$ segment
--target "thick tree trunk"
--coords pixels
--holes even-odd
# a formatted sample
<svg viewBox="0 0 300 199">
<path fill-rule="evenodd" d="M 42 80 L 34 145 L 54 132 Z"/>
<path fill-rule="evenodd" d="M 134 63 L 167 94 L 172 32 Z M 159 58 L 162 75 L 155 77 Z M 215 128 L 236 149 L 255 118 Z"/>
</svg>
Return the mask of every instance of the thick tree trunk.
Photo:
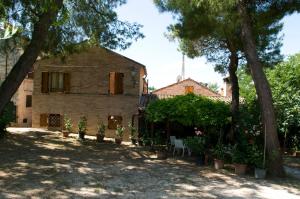
<svg viewBox="0 0 300 199">
<path fill-rule="evenodd" d="M 238 66 L 238 55 L 236 50 L 232 49 L 230 51 L 231 53 L 230 57 L 229 72 L 231 84 L 232 99 L 231 104 L 232 122 L 231 133 L 230 137 L 231 141 L 234 141 L 235 137 L 237 134 L 238 129 L 237 129 L 239 114 L 239 88 L 238 79 L 236 73 Z"/>
<path fill-rule="evenodd" d="M 260 61 L 257 52 L 257 47 L 254 40 L 252 28 L 250 19 L 246 3 L 242 0 L 240 0 L 238 4 L 238 9 L 241 20 L 242 35 L 242 40 L 247 61 L 249 65 L 251 70 L 251 74 L 254 82 L 260 105 L 262 118 L 264 127 L 264 130 L 266 134 L 266 144 L 268 163 L 268 171 L 270 175 L 276 177 L 280 177 L 284 176 L 282 156 L 281 152 L 278 138 L 276 121 L 274 109 L 272 101 L 272 95 L 270 87 L 267 79 L 265 75 Z"/>
<path fill-rule="evenodd" d="M 7 52 L 6 51 L 5 62 L 5 80 L 8 74 L 8 59 L 9 57 Z"/>
<path fill-rule="evenodd" d="M 62 7 L 63 0 L 56 0 L 56 4 L 57 8 L 53 9 L 49 8 L 46 12 L 41 14 L 38 22 L 34 25 L 34 29 L 32 34 L 32 38 L 30 43 L 14 66 L 9 74 L 3 83 L 0 88 L 0 116 L 5 106 L 10 100 L 30 70 L 36 60 L 42 49 L 44 43 L 48 35 L 49 29 L 56 17 L 60 8 Z"/>
</svg>

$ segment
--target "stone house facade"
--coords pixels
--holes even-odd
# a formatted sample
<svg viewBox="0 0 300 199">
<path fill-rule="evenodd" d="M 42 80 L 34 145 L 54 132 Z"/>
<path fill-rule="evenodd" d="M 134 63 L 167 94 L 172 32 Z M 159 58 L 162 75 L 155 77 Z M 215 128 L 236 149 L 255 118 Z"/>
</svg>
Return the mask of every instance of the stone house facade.
<svg viewBox="0 0 300 199">
<path fill-rule="evenodd" d="M 15 107 L 15 122 L 11 123 L 12 126 L 21 127 L 31 127 L 32 123 L 32 102 L 33 80 L 33 72 L 30 72 L 20 85 L 17 91 L 14 95 L 11 100 L 14 103 Z M 15 63 L 16 63 L 23 52 L 24 51 L 20 48 L 14 48 L 12 45 L 11 50 L 5 53 L 3 51 L 0 55 L 0 86 L 2 81 L 4 81 L 6 77 L 12 69 Z"/>
<path fill-rule="evenodd" d="M 33 127 L 42 127 L 50 129 L 62 129 L 64 115 L 70 117 L 73 123 L 73 131 L 77 132 L 77 124 L 81 116 L 87 117 L 87 135 L 95 135 L 97 132 L 97 125 L 101 122 L 107 126 L 105 137 L 114 137 L 117 124 L 126 127 L 138 112 L 139 99 L 141 95 L 147 92 L 147 84 L 145 79 L 147 74 L 145 66 L 121 55 L 104 48 L 93 47 L 68 56 L 63 59 L 59 58 L 55 58 L 45 59 L 37 62 L 34 67 L 35 72 L 34 79 L 32 118 Z M 129 132 L 127 127 L 123 139 L 129 139 Z"/>
</svg>

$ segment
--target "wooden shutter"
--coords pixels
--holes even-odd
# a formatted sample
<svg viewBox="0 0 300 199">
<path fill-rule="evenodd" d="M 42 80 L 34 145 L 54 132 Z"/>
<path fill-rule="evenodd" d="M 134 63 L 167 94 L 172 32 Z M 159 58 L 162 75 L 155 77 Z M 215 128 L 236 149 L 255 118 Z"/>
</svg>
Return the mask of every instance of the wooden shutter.
<svg viewBox="0 0 300 199">
<path fill-rule="evenodd" d="M 115 94 L 115 72 L 110 72 L 109 75 L 109 94 L 113 94 L 111 95 Z"/>
<path fill-rule="evenodd" d="M 42 72 L 42 77 L 41 88 L 41 92 L 44 93 L 48 93 L 49 91 L 49 72 Z"/>
<path fill-rule="evenodd" d="M 48 125 L 48 114 L 41 114 L 40 117 L 40 127 L 47 127 Z"/>
<path fill-rule="evenodd" d="M 115 94 L 123 94 L 124 90 L 123 88 L 124 86 L 123 87 L 124 74 L 122 73 L 115 73 Z"/>
<path fill-rule="evenodd" d="M 64 92 L 66 93 L 70 93 L 70 74 L 68 73 L 64 73 L 63 82 Z"/>
<path fill-rule="evenodd" d="M 194 87 L 192 86 L 186 86 L 185 89 L 185 94 L 194 93 Z"/>
</svg>

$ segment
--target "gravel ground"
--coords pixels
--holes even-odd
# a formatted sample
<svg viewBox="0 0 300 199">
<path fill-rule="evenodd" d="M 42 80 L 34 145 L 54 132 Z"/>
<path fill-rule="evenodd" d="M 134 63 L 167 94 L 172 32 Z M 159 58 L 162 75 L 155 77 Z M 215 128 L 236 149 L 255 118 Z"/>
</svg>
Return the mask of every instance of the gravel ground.
<svg viewBox="0 0 300 199">
<path fill-rule="evenodd" d="M 286 179 L 282 180 L 256 180 L 249 176 L 239 177 L 226 170 L 216 171 L 209 167 L 200 167 L 185 159 L 171 157 L 166 160 L 157 160 L 155 155 L 143 148 L 122 145 L 118 146 L 112 143 L 96 143 L 92 138 L 81 143 L 73 137 L 69 138 L 62 138 L 58 132 L 49 132 L 38 129 L 18 129 L 10 128 L 8 137 L 0 141 L 0 198 L 272 198 L 287 199 L 300 198 L 300 184 L 299 180 Z"/>
</svg>

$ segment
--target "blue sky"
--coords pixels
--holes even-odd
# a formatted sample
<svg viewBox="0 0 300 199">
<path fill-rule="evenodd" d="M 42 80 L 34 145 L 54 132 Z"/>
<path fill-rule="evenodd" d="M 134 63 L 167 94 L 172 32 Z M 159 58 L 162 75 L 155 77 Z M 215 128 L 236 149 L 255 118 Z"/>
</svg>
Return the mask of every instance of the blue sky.
<svg viewBox="0 0 300 199">
<path fill-rule="evenodd" d="M 164 35 L 167 31 L 167 26 L 175 21 L 169 13 L 159 13 L 152 0 L 128 0 L 127 4 L 120 7 L 117 11 L 120 19 L 138 23 L 143 25 L 142 31 L 146 38 L 136 41 L 131 47 L 124 51 L 117 51 L 121 54 L 146 65 L 148 73 L 149 85 L 158 88 L 165 86 L 172 83 L 176 82 L 177 76 L 181 74 L 182 57 L 181 53 L 177 50 L 177 44 L 169 41 Z M 206 62 L 205 58 L 190 59 L 186 58 L 185 64 L 186 68 L 186 73 L 185 78 L 189 77 L 197 81 L 208 83 L 218 83 L 221 87 L 223 82 L 222 76 L 214 71 L 212 64 Z M 284 26 L 282 33 L 284 36 L 282 51 L 283 54 L 287 56 L 300 52 L 300 31 L 299 27 L 300 17 L 299 13 L 283 18 Z"/>
</svg>

